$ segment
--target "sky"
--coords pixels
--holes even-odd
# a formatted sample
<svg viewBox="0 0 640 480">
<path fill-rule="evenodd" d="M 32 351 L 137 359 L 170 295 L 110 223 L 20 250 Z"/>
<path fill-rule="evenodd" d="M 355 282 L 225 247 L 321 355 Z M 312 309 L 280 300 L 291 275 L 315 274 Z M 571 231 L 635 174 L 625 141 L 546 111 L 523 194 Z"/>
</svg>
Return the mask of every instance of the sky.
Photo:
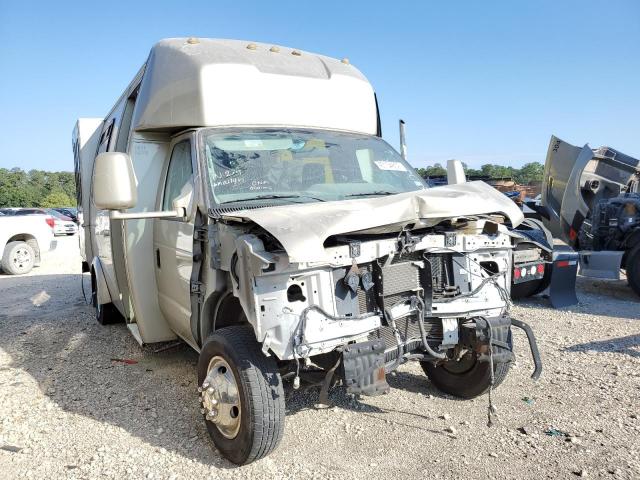
<svg viewBox="0 0 640 480">
<path fill-rule="evenodd" d="M 577 145 L 608 145 L 640 159 L 640 2 L 636 1 L 420 1 L 254 1 L 123 1 L 95 2 L 0 0 L 0 168 L 72 170 L 71 132 L 77 117 L 104 117 L 145 60 L 152 45 L 161 38 L 187 36 L 241 39 L 283 45 L 339 58 L 346 57 L 367 76 L 377 92 L 384 138 L 398 149 L 398 119 L 405 119 L 409 162 L 416 168 L 456 158 L 475 168 L 487 163 L 518 166 L 534 161 L 543 162 L 551 134 Z"/>
</svg>

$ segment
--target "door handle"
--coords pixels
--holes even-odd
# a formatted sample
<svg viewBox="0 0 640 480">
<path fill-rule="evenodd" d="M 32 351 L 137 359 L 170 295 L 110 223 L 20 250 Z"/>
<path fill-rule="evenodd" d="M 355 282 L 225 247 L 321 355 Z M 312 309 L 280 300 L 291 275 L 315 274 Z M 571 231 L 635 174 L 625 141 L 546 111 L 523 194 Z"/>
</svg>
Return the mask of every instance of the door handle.
<svg viewBox="0 0 640 480">
<path fill-rule="evenodd" d="M 160 252 L 159 248 L 156 248 L 156 262 L 157 268 L 161 268 Z"/>
</svg>

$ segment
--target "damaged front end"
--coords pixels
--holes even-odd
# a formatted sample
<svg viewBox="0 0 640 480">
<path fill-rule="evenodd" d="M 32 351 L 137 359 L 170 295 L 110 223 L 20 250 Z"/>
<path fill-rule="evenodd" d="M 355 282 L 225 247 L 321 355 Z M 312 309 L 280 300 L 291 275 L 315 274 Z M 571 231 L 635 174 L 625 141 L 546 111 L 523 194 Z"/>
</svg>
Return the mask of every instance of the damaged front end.
<svg viewBox="0 0 640 480">
<path fill-rule="evenodd" d="M 298 230 L 301 244 L 315 235 L 322 238 L 322 258 L 310 254 L 306 260 L 300 248 L 286 248 L 291 236 L 276 236 L 265 219 L 285 211 L 280 207 L 218 215 L 217 223 L 221 268 L 230 272 L 233 294 L 237 297 L 265 352 L 293 365 L 297 385 L 300 370 L 315 365 L 328 372 L 323 391 L 324 395 L 333 378 L 341 378 L 349 393 L 373 395 L 388 391 L 385 375 L 409 360 L 419 360 L 430 377 L 430 369 L 454 371 L 473 361 L 475 373 L 485 365 L 507 365 L 512 359 L 511 321 L 508 315 L 514 240 L 501 215 L 468 215 L 446 219 L 441 217 L 428 220 L 424 217 L 392 224 L 371 225 L 356 232 L 339 233 Z M 479 380 L 486 383 L 482 391 L 492 386 L 492 374 Z M 292 211 L 319 206 L 288 207 Z"/>
</svg>

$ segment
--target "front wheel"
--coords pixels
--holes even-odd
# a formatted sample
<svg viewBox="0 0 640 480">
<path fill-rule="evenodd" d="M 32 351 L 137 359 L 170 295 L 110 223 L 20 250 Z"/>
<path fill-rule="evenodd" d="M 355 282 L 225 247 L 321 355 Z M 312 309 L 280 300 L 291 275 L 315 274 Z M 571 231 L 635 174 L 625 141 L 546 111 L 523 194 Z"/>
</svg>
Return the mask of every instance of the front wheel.
<svg viewBox="0 0 640 480">
<path fill-rule="evenodd" d="M 246 326 L 230 326 L 218 330 L 207 339 L 201 351 L 198 363 L 198 383 L 201 394 L 201 409 L 209 435 L 219 452 L 231 462 L 241 465 L 250 463 L 266 456 L 276 448 L 283 435 L 285 419 L 285 405 L 282 381 L 274 359 L 263 354 L 251 328 Z"/>
<path fill-rule="evenodd" d="M 5 248 L 2 257 L 2 268 L 7 274 L 16 275 L 29 273 L 33 268 L 35 260 L 35 253 L 33 249 L 28 243 L 21 241 L 14 241 L 8 243 Z"/>
<path fill-rule="evenodd" d="M 475 354 L 468 353 L 459 361 L 450 360 L 442 364 L 436 365 L 430 362 L 420 362 L 423 369 L 427 376 L 436 388 L 448 394 L 465 399 L 470 399 L 481 395 L 489 389 L 491 381 L 489 361 L 479 361 Z M 494 363 L 494 388 L 498 387 L 505 379 L 511 363 Z"/>
</svg>

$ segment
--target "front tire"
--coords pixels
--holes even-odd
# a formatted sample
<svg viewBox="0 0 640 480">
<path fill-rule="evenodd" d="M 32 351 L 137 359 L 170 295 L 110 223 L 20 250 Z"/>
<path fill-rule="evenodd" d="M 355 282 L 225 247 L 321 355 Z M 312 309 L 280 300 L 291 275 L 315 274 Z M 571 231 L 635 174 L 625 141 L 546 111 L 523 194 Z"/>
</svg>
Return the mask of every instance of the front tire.
<svg viewBox="0 0 640 480">
<path fill-rule="evenodd" d="M 2 268 L 7 274 L 16 275 L 28 274 L 33 268 L 35 260 L 35 253 L 33 249 L 28 243 L 21 241 L 8 242 L 4 250 L 2 258 Z"/>
<path fill-rule="evenodd" d="M 489 361 L 479 361 L 475 354 L 469 353 L 458 362 L 451 360 L 439 365 L 435 365 L 430 362 L 420 362 L 425 373 L 434 386 L 445 393 L 464 399 L 470 399 L 481 395 L 489 389 L 491 381 Z M 497 388 L 505 379 L 511 363 L 494 363 L 494 383 L 493 388 Z"/>
<path fill-rule="evenodd" d="M 284 433 L 285 413 L 285 402 L 282 382 L 275 359 L 264 355 L 251 328 L 247 326 L 230 326 L 218 330 L 207 339 L 201 351 L 198 363 L 198 384 L 202 393 L 202 410 L 208 432 L 215 446 L 222 455 L 235 464 L 244 465 L 266 456 L 276 448 Z"/>
</svg>

